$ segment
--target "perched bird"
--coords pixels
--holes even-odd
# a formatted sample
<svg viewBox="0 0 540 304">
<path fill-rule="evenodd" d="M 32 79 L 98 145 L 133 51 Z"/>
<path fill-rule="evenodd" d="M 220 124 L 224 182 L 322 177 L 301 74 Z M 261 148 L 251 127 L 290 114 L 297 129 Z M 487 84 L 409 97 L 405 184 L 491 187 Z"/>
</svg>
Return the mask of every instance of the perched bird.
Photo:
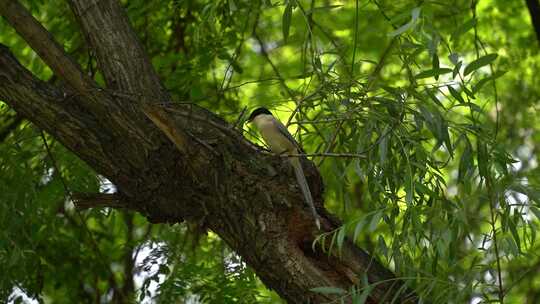
<svg viewBox="0 0 540 304">
<path fill-rule="evenodd" d="M 269 110 L 263 107 L 261 107 L 254 110 L 247 120 L 255 125 L 270 148 L 272 152 L 279 155 L 284 154 L 300 154 L 303 152 L 299 145 L 283 124 L 273 116 Z M 318 229 L 320 229 L 320 222 L 319 217 L 314 206 L 313 200 L 310 189 L 307 182 L 302 167 L 300 157 L 289 157 L 289 161 L 294 169 L 297 181 L 303 194 L 305 201 L 309 206 L 315 218 L 315 223 Z"/>
</svg>

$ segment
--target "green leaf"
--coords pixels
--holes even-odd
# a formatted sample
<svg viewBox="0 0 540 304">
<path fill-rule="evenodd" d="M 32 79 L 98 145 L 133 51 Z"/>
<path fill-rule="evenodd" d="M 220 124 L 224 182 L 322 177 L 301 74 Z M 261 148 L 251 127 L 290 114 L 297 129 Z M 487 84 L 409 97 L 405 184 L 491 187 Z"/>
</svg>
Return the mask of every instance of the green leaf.
<svg viewBox="0 0 540 304">
<path fill-rule="evenodd" d="M 401 295 L 406 292 L 407 285 L 406 284 L 402 284 L 395 294 L 390 303 L 398 303 L 402 301 L 399 301 L 400 297 L 399 299 L 400 295 Z"/>
<path fill-rule="evenodd" d="M 464 92 L 465 92 L 468 97 L 472 99 L 476 99 L 473 92 L 472 92 L 465 86 L 463 86 L 461 87 Z"/>
<path fill-rule="evenodd" d="M 393 37 L 397 36 L 407 31 L 414 25 L 412 22 L 409 22 L 404 25 L 400 27 L 394 31 L 388 34 L 388 36 Z"/>
<path fill-rule="evenodd" d="M 362 229 L 366 222 L 366 218 L 365 217 L 358 221 L 358 222 L 355 227 L 355 229 L 353 235 L 353 241 L 355 241 L 359 235 Z"/>
<path fill-rule="evenodd" d="M 464 105 L 465 101 L 459 92 L 451 86 L 449 84 L 447 87 L 452 96 L 459 102 Z"/>
<path fill-rule="evenodd" d="M 436 193 L 423 184 L 417 181 L 415 181 L 414 184 L 415 190 L 418 194 L 431 196 L 432 197 L 436 197 L 437 195 Z"/>
<path fill-rule="evenodd" d="M 414 195 L 414 190 L 413 179 L 409 172 L 408 171 L 405 175 L 404 188 L 406 194 L 405 198 L 407 205 L 411 205 L 413 201 Z"/>
<path fill-rule="evenodd" d="M 417 22 L 420 15 L 421 9 L 421 7 L 418 7 L 414 8 L 411 12 L 411 17 L 412 17 L 411 21 L 413 22 Z"/>
<path fill-rule="evenodd" d="M 452 76 L 452 80 L 453 79 L 458 75 L 462 65 L 462 63 L 460 60 L 455 66 L 453 70 Z"/>
<path fill-rule="evenodd" d="M 443 109 L 445 108 L 444 106 L 436 96 L 430 89 L 426 88 L 425 91 L 425 92 L 430 98 L 434 103 Z"/>
<path fill-rule="evenodd" d="M 380 221 L 382 217 L 383 213 L 382 211 L 379 211 L 375 213 L 372 218 L 369 225 L 369 231 L 372 232 L 377 228 L 378 224 Z"/>
<path fill-rule="evenodd" d="M 435 71 L 435 69 L 439 69 L 440 68 L 440 64 L 439 59 L 436 53 L 434 55 L 433 53 L 432 60 L 432 67 Z M 438 75 L 437 76 L 436 74 L 435 79 L 438 80 Z"/>
<path fill-rule="evenodd" d="M 397 14 L 391 18 L 389 22 L 392 24 L 399 24 L 404 22 L 405 21 L 410 19 L 410 15 L 411 15 L 409 11 L 408 11 L 405 10 L 400 13 Z"/>
<path fill-rule="evenodd" d="M 434 54 L 432 60 L 432 65 L 433 69 L 438 69 L 440 68 L 440 64 L 439 59 L 437 55 L 438 54 Z"/>
<path fill-rule="evenodd" d="M 477 155 L 477 159 L 479 170 L 480 175 L 485 178 L 488 174 L 488 164 L 487 166 L 488 160 L 487 147 L 485 143 L 480 139 L 478 137 L 477 150 L 478 148 Z"/>
<path fill-rule="evenodd" d="M 388 36 L 393 37 L 397 36 L 407 31 L 416 25 L 420 14 L 421 8 L 417 7 L 418 8 L 414 8 L 411 12 L 411 20 L 407 23 L 400 27 L 394 31 L 388 34 Z"/>
<path fill-rule="evenodd" d="M 474 17 L 473 19 L 471 19 L 466 22 L 458 27 L 452 34 L 450 39 L 453 40 L 457 40 L 460 36 L 464 34 L 474 27 L 476 25 L 477 21 Z"/>
<path fill-rule="evenodd" d="M 337 287 L 332 287 L 329 286 L 325 287 L 319 287 L 311 288 L 310 291 L 322 294 L 335 294 L 342 295 L 347 293 L 346 291 L 342 289 Z"/>
<path fill-rule="evenodd" d="M 419 79 L 431 77 L 435 77 L 436 80 L 438 80 L 438 76 L 444 74 L 451 73 L 452 71 L 452 69 L 446 68 L 435 68 L 433 69 L 432 69 L 421 72 L 416 75 L 415 76 L 416 79 Z"/>
<path fill-rule="evenodd" d="M 464 71 L 464 76 L 466 76 L 476 70 L 493 62 L 498 56 L 497 54 L 488 54 L 477 59 L 467 65 Z"/>
<path fill-rule="evenodd" d="M 511 252 L 514 256 L 518 256 L 520 253 L 520 251 L 516 244 L 516 243 L 512 237 L 508 236 L 507 236 L 503 238 L 504 243 L 501 245 L 504 245 L 506 250 Z"/>
<path fill-rule="evenodd" d="M 335 240 L 336 242 L 337 233 L 332 233 L 331 236 L 332 234 L 331 242 L 330 240 L 330 245 L 328 249 L 328 255 L 329 257 L 332 253 L 333 248 L 336 243 Z"/>
<path fill-rule="evenodd" d="M 381 88 L 390 94 L 398 99 L 399 99 L 401 95 L 406 91 L 399 87 L 392 87 L 384 85 L 381 85 Z"/>
<path fill-rule="evenodd" d="M 540 209 L 538 207 L 534 206 L 530 206 L 530 209 L 536 217 L 540 220 Z"/>
<path fill-rule="evenodd" d="M 473 94 L 474 94 L 480 90 L 484 85 L 490 81 L 495 80 L 500 77 L 504 75 L 507 72 L 505 71 L 497 71 L 492 75 L 488 77 L 482 79 L 475 84 L 472 89 Z"/>
<path fill-rule="evenodd" d="M 530 243 L 533 244 L 535 243 L 536 239 L 536 229 L 537 229 L 536 225 L 537 224 L 532 221 L 528 221 L 528 225 L 530 230 L 531 235 L 530 239 Z M 539 215 L 535 213 L 538 218 L 540 219 Z M 536 210 L 539 212 L 540 212 L 540 211 Z"/>
<path fill-rule="evenodd" d="M 472 172 L 473 166 L 472 147 L 467 137 L 465 136 L 464 136 L 466 144 L 463 152 L 460 159 L 458 174 L 458 178 L 459 182 L 464 183 L 465 179 L 469 177 L 470 172 Z"/>
<path fill-rule="evenodd" d="M 521 242 L 519 234 L 517 229 L 517 225 L 515 221 L 511 218 L 510 218 L 508 223 L 509 229 L 517 246 L 519 252 L 521 253 Z M 517 212 L 517 210 L 514 211 Z M 517 213 L 514 214 L 517 215 Z"/>
<path fill-rule="evenodd" d="M 374 285 L 367 285 L 363 290 L 361 294 L 353 303 L 354 304 L 362 304 L 366 303 L 367 300 L 369 295 L 373 289 L 374 287 Z"/>
<path fill-rule="evenodd" d="M 338 250 L 340 253 L 343 246 L 343 244 L 346 234 L 346 230 L 347 230 L 345 225 L 339 229 L 336 241 L 337 243 Z"/>
<path fill-rule="evenodd" d="M 292 5 L 292 1 L 288 1 L 288 2 L 285 8 L 282 19 L 282 24 L 283 38 L 286 43 L 289 35 L 292 13 L 293 8 Z"/>
<path fill-rule="evenodd" d="M 381 252 L 384 257 L 388 257 L 388 248 L 384 239 L 382 235 L 379 235 L 378 240 L 378 246 Z"/>
<path fill-rule="evenodd" d="M 380 162 L 382 166 L 385 162 L 387 157 L 388 147 L 388 140 L 390 135 L 388 129 L 388 127 L 385 127 L 385 128 L 381 134 L 382 138 L 379 144 L 379 152 Z"/>
<path fill-rule="evenodd" d="M 442 138 L 446 147 L 452 158 L 453 158 L 453 148 L 448 129 L 448 122 L 443 118 L 440 120 L 442 121 L 441 126 L 441 132 Z"/>
</svg>

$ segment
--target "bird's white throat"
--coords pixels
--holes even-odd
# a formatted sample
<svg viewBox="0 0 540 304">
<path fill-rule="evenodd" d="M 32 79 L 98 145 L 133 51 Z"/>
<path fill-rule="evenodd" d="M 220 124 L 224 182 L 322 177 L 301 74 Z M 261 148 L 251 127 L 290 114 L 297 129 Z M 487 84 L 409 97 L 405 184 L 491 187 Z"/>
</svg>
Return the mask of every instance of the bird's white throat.
<svg viewBox="0 0 540 304">
<path fill-rule="evenodd" d="M 261 130 L 264 128 L 271 126 L 272 126 L 274 118 L 272 115 L 266 114 L 260 114 L 253 118 L 253 122 L 258 129 Z"/>
</svg>

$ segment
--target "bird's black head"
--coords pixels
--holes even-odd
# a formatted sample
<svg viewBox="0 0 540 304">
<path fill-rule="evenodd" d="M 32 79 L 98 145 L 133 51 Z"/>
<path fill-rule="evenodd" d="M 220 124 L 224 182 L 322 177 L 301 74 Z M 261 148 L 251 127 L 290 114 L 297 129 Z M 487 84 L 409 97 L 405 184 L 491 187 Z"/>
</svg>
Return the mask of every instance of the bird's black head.
<svg viewBox="0 0 540 304">
<path fill-rule="evenodd" d="M 265 114 L 272 115 L 270 111 L 266 108 L 262 107 L 258 107 L 260 108 L 255 109 L 250 115 L 248 119 L 248 122 L 250 122 L 257 116 L 261 114 Z"/>
</svg>

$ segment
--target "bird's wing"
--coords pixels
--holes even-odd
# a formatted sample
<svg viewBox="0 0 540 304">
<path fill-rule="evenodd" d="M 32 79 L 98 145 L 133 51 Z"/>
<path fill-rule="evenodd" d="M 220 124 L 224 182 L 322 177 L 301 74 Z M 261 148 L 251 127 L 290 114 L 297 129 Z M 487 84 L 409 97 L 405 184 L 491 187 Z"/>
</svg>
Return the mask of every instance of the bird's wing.
<svg viewBox="0 0 540 304">
<path fill-rule="evenodd" d="M 276 120 L 275 121 L 275 122 L 280 133 L 285 136 L 288 140 L 292 142 L 297 149 L 299 153 L 303 153 L 303 150 L 295 139 L 290 133 L 287 129 L 280 121 Z"/>
</svg>

